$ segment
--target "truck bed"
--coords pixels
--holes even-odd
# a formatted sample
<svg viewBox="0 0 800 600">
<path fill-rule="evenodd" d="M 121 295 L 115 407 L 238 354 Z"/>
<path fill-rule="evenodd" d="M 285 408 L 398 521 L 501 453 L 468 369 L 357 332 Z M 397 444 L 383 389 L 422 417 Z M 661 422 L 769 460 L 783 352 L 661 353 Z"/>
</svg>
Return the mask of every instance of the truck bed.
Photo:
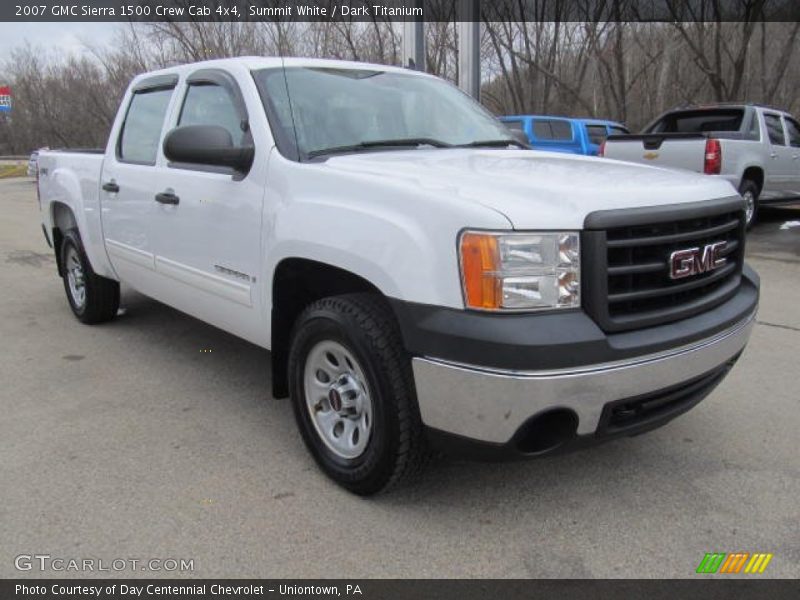
<svg viewBox="0 0 800 600">
<path fill-rule="evenodd" d="M 104 160 L 104 151 L 81 149 L 73 150 L 53 150 L 41 151 L 38 158 L 39 172 L 38 180 L 39 194 L 43 223 L 47 232 L 52 232 L 56 221 L 71 213 L 82 233 L 85 249 L 95 269 L 103 276 L 112 276 L 103 248 L 102 231 L 100 220 L 101 211 L 99 190 Z M 59 210 L 57 205 L 62 205 L 70 211 Z"/>
<path fill-rule="evenodd" d="M 101 148 L 55 148 L 57 149 L 48 150 L 48 152 L 54 152 L 64 154 L 98 154 L 102 155 L 105 153 L 105 149 Z"/>
<path fill-rule="evenodd" d="M 39 167 L 48 177 L 41 177 L 39 182 L 43 208 L 46 203 L 58 201 L 65 192 L 64 186 L 73 185 L 78 185 L 84 201 L 93 203 L 97 202 L 104 157 L 104 150 L 71 149 L 67 150 L 51 150 L 41 151 L 38 158 Z"/>
</svg>

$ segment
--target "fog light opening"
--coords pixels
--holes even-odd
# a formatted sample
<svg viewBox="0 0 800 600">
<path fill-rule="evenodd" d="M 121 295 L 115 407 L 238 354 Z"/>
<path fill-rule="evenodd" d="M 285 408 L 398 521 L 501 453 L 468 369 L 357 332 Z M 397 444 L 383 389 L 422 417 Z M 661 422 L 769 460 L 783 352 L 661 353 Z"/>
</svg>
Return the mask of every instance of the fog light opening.
<svg viewBox="0 0 800 600">
<path fill-rule="evenodd" d="M 556 449 L 575 437 L 578 425 L 578 417 L 574 411 L 567 409 L 555 409 L 534 417 L 525 423 L 517 434 L 517 447 L 519 451 L 528 454 L 537 454 L 551 451 Z"/>
</svg>

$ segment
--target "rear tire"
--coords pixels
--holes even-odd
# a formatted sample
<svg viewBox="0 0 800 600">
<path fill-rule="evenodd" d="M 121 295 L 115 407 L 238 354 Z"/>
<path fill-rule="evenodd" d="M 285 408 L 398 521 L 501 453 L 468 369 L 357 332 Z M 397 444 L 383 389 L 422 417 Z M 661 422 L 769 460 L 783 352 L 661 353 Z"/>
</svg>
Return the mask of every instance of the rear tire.
<svg viewBox="0 0 800 600">
<path fill-rule="evenodd" d="M 407 480 L 421 469 L 429 455 L 417 403 L 410 360 L 402 344 L 399 331 L 391 310 L 380 297 L 367 294 L 353 294 L 322 299 L 310 305 L 298 318 L 293 329 L 288 365 L 290 392 L 296 420 L 306 446 L 324 473 L 349 491 L 361 495 L 376 494 Z"/>
<path fill-rule="evenodd" d="M 77 318 L 84 323 L 89 324 L 99 323 L 111 320 L 117 314 L 120 300 L 120 289 L 119 282 L 96 275 L 92 269 L 84 250 L 80 237 L 76 229 L 65 232 L 61 248 L 61 254 L 62 276 L 67 297 L 70 307 Z"/>
<path fill-rule="evenodd" d="M 757 184 L 753 180 L 744 179 L 740 185 L 739 190 L 740 195 L 744 198 L 746 205 L 746 225 L 749 230 L 756 221 L 758 214 L 759 203 L 758 200 L 760 190 Z"/>
</svg>

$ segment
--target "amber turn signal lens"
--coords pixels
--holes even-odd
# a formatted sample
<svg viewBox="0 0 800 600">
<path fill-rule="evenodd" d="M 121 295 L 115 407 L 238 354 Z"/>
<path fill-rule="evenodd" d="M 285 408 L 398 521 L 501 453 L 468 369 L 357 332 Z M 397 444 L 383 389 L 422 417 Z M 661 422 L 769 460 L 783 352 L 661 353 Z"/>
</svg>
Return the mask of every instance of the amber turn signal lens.
<svg viewBox="0 0 800 600">
<path fill-rule="evenodd" d="M 497 309 L 501 307 L 502 289 L 502 283 L 498 275 L 500 264 L 498 241 L 497 236 L 469 232 L 462 235 L 460 247 L 462 267 L 462 273 L 466 304 L 468 308 L 486 309 Z"/>
</svg>

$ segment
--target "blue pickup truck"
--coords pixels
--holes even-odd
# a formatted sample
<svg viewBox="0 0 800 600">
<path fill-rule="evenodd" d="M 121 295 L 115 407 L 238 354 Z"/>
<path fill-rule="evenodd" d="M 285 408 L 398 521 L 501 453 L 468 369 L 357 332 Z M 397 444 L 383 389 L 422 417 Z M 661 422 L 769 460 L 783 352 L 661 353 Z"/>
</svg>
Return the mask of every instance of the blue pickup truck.
<svg viewBox="0 0 800 600">
<path fill-rule="evenodd" d="M 619 123 L 611 121 L 585 118 L 572 118 L 532 115 L 516 115 L 499 117 L 511 131 L 523 133 L 533 149 L 575 154 L 596 156 L 602 143 L 609 135 L 624 134 L 630 133 L 626 127 Z"/>
</svg>

